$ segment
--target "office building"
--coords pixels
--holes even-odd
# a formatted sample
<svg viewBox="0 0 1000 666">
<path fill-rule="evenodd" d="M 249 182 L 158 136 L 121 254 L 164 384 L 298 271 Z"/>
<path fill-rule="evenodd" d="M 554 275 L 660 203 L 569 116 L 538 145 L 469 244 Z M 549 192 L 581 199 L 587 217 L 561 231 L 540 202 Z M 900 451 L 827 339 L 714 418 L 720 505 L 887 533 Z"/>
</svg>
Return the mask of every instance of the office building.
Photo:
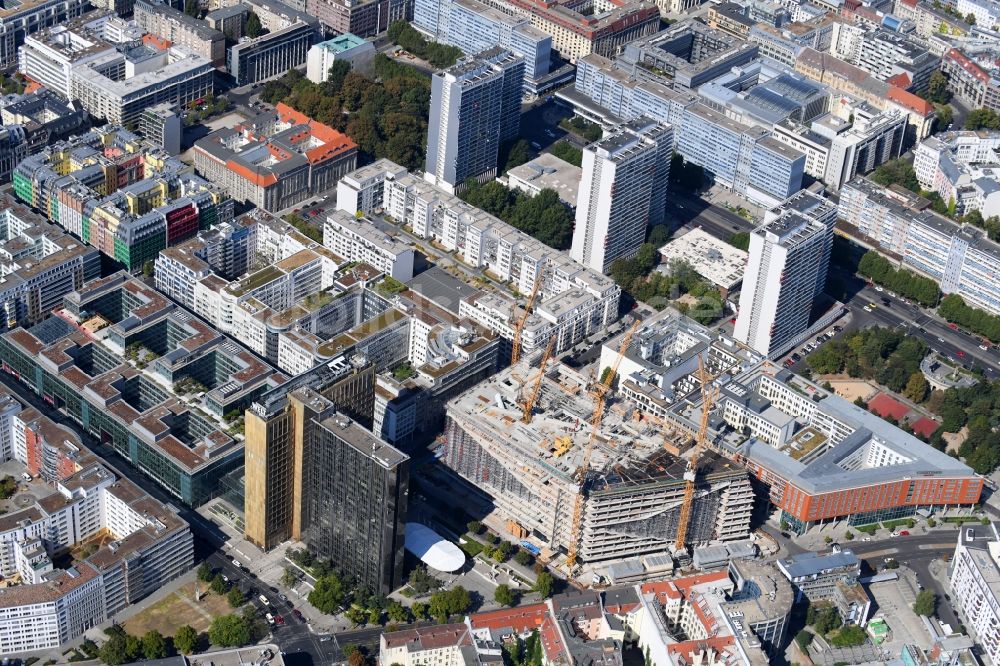
<svg viewBox="0 0 1000 666">
<path fill-rule="evenodd" d="M 956 0 L 954 9 L 962 16 L 966 17 L 971 13 L 975 18 L 974 25 L 981 26 L 989 30 L 996 30 L 1000 25 L 1000 3 L 995 0 Z"/>
<path fill-rule="evenodd" d="M 166 3 L 156 0 L 134 0 L 134 20 L 146 31 L 167 40 L 209 60 L 214 67 L 222 67 L 226 61 L 225 42 L 226 38 L 223 33 L 208 26 L 205 22 L 190 16 Z"/>
<path fill-rule="evenodd" d="M 710 418 L 709 442 L 723 455 L 744 463 L 760 484 L 761 500 L 768 502 L 769 509 L 776 509 L 790 531 L 800 534 L 812 526 L 843 519 L 853 526 L 914 516 L 918 510 L 929 511 L 978 503 L 984 480 L 961 462 L 928 445 L 868 411 L 764 359 L 725 380 Z M 689 433 L 697 432 L 702 406 L 700 395 L 696 390 L 674 406 L 665 420 Z"/>
<path fill-rule="evenodd" d="M 246 415 L 246 538 L 266 550 L 289 538 L 305 540 L 319 557 L 335 557 L 339 568 L 375 594 L 387 594 L 401 583 L 409 459 L 361 426 L 371 423 L 374 392 L 374 368 L 359 359 L 353 364 L 342 358 L 299 376 L 260 398 Z"/>
<path fill-rule="evenodd" d="M 675 261 L 682 261 L 687 263 L 701 276 L 716 286 L 724 297 L 738 287 L 742 281 L 749 254 L 719 239 L 700 228 L 692 228 L 659 249 L 663 264 L 669 265 Z"/>
<path fill-rule="evenodd" d="M 552 335 L 556 336 L 555 351 L 565 350 L 616 320 L 620 289 L 610 278 L 571 259 L 566 253 L 554 250 L 515 228 L 410 174 L 404 169 L 384 159 L 347 176 L 338 187 L 338 207 L 350 214 L 373 212 L 374 208 L 361 208 L 364 204 L 380 208 L 399 224 L 407 225 L 415 236 L 433 241 L 449 252 L 457 252 L 466 265 L 489 272 L 501 281 L 510 282 L 522 301 L 539 284 L 536 306 L 523 327 L 522 348 L 527 351 L 544 349 Z M 513 322 L 523 319 L 525 314 L 512 294 L 478 293 L 463 297 L 459 304 L 460 314 L 497 333 L 510 342 L 513 337 Z"/>
<path fill-rule="evenodd" d="M 347 33 L 313 45 L 308 51 L 306 75 L 309 80 L 315 83 L 321 83 L 328 80 L 330 67 L 337 61 L 346 61 L 353 67 L 366 67 L 375 56 L 375 49 L 374 44 L 355 35 Z"/>
<path fill-rule="evenodd" d="M 83 289 L 66 294 L 60 314 L 29 329 L 18 328 L 0 335 L 0 345 L 5 371 L 102 441 L 187 506 L 198 506 L 219 493 L 219 479 L 243 464 L 243 448 L 229 433 L 233 413 L 241 413 L 255 398 L 288 378 L 188 313 L 180 311 L 164 297 L 121 272 L 86 284 Z M 102 330 L 100 338 L 88 332 Z"/>
<path fill-rule="evenodd" d="M 960 131 L 941 134 L 925 139 L 914 149 L 914 168 L 921 188 L 930 192 L 937 192 L 950 207 L 953 203 L 955 215 L 964 216 L 974 210 L 978 210 L 984 219 L 1000 215 L 1000 186 L 996 183 L 1000 177 L 1000 132 L 974 131 Z"/>
<path fill-rule="evenodd" d="M 138 132 L 145 140 L 153 145 L 163 149 L 168 154 L 174 156 L 180 154 L 183 125 L 180 114 L 169 104 L 164 103 L 145 109 L 140 117 Z"/>
<path fill-rule="evenodd" d="M 584 149 L 582 164 L 583 176 L 580 184 L 572 245 L 570 257 L 596 271 L 607 272 L 615 260 L 633 258 L 644 241 L 648 226 L 662 223 L 666 210 L 666 188 L 661 185 L 668 181 L 673 142 L 673 128 L 645 118 L 638 118 L 616 129 L 602 139 Z"/>
<path fill-rule="evenodd" d="M 682 469 L 687 463 L 664 448 L 664 437 L 658 426 L 629 419 L 611 410 L 606 412 L 596 440 L 584 429 L 566 428 L 567 420 L 586 419 L 594 404 L 585 388 L 588 379 L 558 361 L 543 376 L 531 423 L 525 423 L 518 396 L 536 376 L 529 356 L 449 402 L 440 462 L 493 502 L 496 519 L 505 523 L 510 534 L 518 540 L 529 537 L 553 556 L 567 552 L 575 538 L 580 560 L 588 563 L 672 552 L 685 488 Z M 753 502 L 746 470 L 711 453 L 703 457 L 693 513 L 686 538 L 693 543 L 747 538 Z M 582 493 L 582 529 L 573 530 L 575 498 Z M 577 472 L 590 445 L 595 448 L 582 478 Z"/>
<path fill-rule="evenodd" d="M 413 4 L 408 0 L 363 0 L 359 2 L 352 0 L 305 0 L 305 9 L 308 14 L 314 16 L 334 32 L 340 34 L 352 34 L 364 38 L 373 37 L 387 30 L 393 22 L 412 19 Z"/>
<path fill-rule="evenodd" d="M 0 239 L 4 246 L 0 253 L 0 272 L 3 276 L 0 286 L 0 330 L 8 330 L 20 326 L 30 327 L 48 317 L 52 310 L 61 306 L 63 296 L 82 287 L 85 282 L 100 276 L 100 253 L 92 247 L 88 247 L 58 227 L 47 223 L 41 217 L 19 202 L 8 192 L 3 192 L 0 196 Z"/>
<path fill-rule="evenodd" d="M 814 301 L 825 284 L 834 224 L 837 216 L 837 208 L 824 199 L 807 191 L 803 191 L 766 214 L 762 225 L 753 231 L 750 238 L 749 257 L 740 298 L 740 308 L 733 334 L 736 339 L 762 355 L 775 358 L 785 353 L 808 330 Z"/>
<path fill-rule="evenodd" d="M 211 60 L 179 45 L 157 48 L 153 40 L 128 39 L 133 34 L 114 34 L 109 29 L 110 21 L 105 16 L 96 20 L 88 17 L 42 30 L 27 38 L 19 53 L 19 70 L 26 76 L 70 100 L 76 100 L 93 116 L 118 125 L 137 124 L 144 109 L 166 102 L 177 110 L 206 96 L 213 91 L 213 66 Z"/>
<path fill-rule="evenodd" d="M 961 525 L 950 571 L 949 591 L 962 613 L 962 617 L 969 631 L 991 662 L 996 663 L 1000 658 L 1000 561 L 997 556 L 1000 543 L 996 522 L 985 525 Z"/>
<path fill-rule="evenodd" d="M 940 59 L 907 36 L 897 33 L 884 30 L 876 30 L 866 34 L 859 42 L 856 59 L 851 62 L 869 73 L 877 79 L 893 83 L 911 92 L 920 92 L 926 89 L 930 74 L 938 68 Z"/>
<path fill-rule="evenodd" d="M 283 27 L 255 38 L 245 37 L 227 50 L 226 67 L 238 86 L 251 85 L 270 78 L 306 63 L 308 52 L 318 37 L 318 22 L 314 19 L 308 21 L 296 20 Z"/>
<path fill-rule="evenodd" d="M 744 7 L 734 2 L 723 2 L 710 6 L 707 15 L 707 24 L 711 28 L 744 40 L 748 38 L 751 28 L 757 23 L 748 16 Z"/>
<path fill-rule="evenodd" d="M 760 205 L 773 206 L 800 191 L 806 160 L 805 155 L 775 139 L 767 129 L 742 124 L 703 104 L 694 104 L 684 109 L 678 128 L 677 152 L 687 161 L 699 165 L 713 176 L 717 183 L 747 197 Z"/>
<path fill-rule="evenodd" d="M 838 610 L 844 624 L 854 624 L 863 627 L 867 624 L 872 608 L 872 602 L 864 588 L 859 582 L 861 571 L 861 561 L 852 551 L 836 546 L 830 554 L 804 552 L 776 561 L 775 566 L 789 581 L 801 597 L 806 599 L 810 605 L 828 603 L 833 605 Z"/>
<path fill-rule="evenodd" d="M 247 202 L 271 212 L 291 207 L 333 186 L 345 174 L 356 167 L 357 146 L 349 137 L 298 112 L 280 102 L 273 112 L 263 112 L 231 128 L 221 129 L 196 142 L 193 149 L 195 168 L 209 179 L 225 188 L 234 199 Z"/>
<path fill-rule="evenodd" d="M 842 189 L 838 215 L 847 230 L 867 240 L 876 248 L 890 254 L 905 267 L 935 280 L 944 294 L 959 294 L 968 305 L 1000 315 L 1000 286 L 995 277 L 1000 269 L 1000 246 L 988 238 L 984 230 L 969 224 L 959 224 L 930 210 L 930 201 L 898 186 L 882 187 L 865 178 L 857 178 Z"/>
<path fill-rule="evenodd" d="M 693 19 L 681 21 L 650 37 L 628 43 L 621 56 L 622 62 L 648 70 L 648 80 L 663 79 L 663 83 L 680 90 L 693 90 L 738 66 L 749 64 L 758 57 L 758 47 L 712 29 Z"/>
<path fill-rule="evenodd" d="M 0 10 L 0 62 L 0 66 L 11 67 L 17 64 L 19 56 L 19 46 L 25 43 L 27 36 L 41 30 L 64 24 L 83 15 L 89 4 L 84 0 L 38 0 L 29 2 L 13 4 Z"/>
<path fill-rule="evenodd" d="M 234 202 L 217 187 L 193 174 L 190 167 L 159 149 L 148 147 L 135 135 L 121 128 L 109 125 L 52 145 L 22 161 L 15 170 L 12 186 L 17 197 L 34 208 L 47 212 L 48 218 L 131 271 L 138 271 L 163 248 L 183 241 L 211 225 L 232 220 Z"/>
<path fill-rule="evenodd" d="M 453 193 L 462 187 L 469 177 L 483 183 L 497 176 L 498 151 L 501 143 L 515 138 L 519 135 L 521 90 L 523 78 L 524 59 L 498 47 L 474 56 L 463 58 L 453 66 L 434 75 L 432 81 L 431 107 L 441 111 L 430 115 L 425 173 L 427 181 Z"/>
<path fill-rule="evenodd" d="M 9 183 L 14 169 L 18 163 L 28 156 L 29 145 L 25 129 L 19 125 L 1 125 L 0 130 L 0 183 Z"/>
<path fill-rule="evenodd" d="M 550 153 L 541 153 L 538 157 L 522 165 L 510 169 L 507 173 L 509 187 L 526 193 L 532 196 L 539 194 L 544 189 L 550 189 L 556 192 L 560 200 L 568 206 L 575 208 L 578 202 L 579 187 L 583 172 L 581 167 L 569 163 Z"/>
</svg>

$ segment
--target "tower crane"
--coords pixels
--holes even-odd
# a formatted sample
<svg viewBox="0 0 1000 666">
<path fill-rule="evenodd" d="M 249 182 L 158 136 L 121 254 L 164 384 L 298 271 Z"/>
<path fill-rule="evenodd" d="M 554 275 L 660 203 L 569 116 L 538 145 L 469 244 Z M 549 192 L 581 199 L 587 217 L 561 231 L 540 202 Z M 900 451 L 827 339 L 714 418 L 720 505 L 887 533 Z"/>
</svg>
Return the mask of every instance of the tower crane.
<svg viewBox="0 0 1000 666">
<path fill-rule="evenodd" d="M 706 441 L 710 414 L 719 390 L 709 385 L 713 379 L 706 369 L 701 356 L 698 358 L 698 372 L 702 401 L 702 413 L 693 451 L 684 474 L 685 486 L 677 530 L 675 546 L 675 552 L 683 550 L 686 546 L 687 534 L 693 509 L 695 488 L 699 463 Z"/>
<path fill-rule="evenodd" d="M 557 336 L 553 335 L 550 339 L 540 362 L 538 375 L 535 381 L 530 395 L 523 405 L 523 411 L 522 422 L 527 424 L 531 422 L 533 409 L 538 397 L 546 370 L 546 366 L 551 356 Z"/>
<path fill-rule="evenodd" d="M 536 299 L 542 283 L 544 275 L 544 271 L 540 271 L 535 281 L 528 301 L 525 307 L 525 314 L 515 326 L 512 346 L 511 365 L 515 364 L 519 361 L 521 352 L 522 333 Z"/>
<path fill-rule="evenodd" d="M 583 502 L 583 484 L 588 471 L 594 443 L 601 424 L 607 395 L 615 379 L 619 367 L 625 353 L 629 347 L 635 331 L 640 324 L 637 320 L 630 328 L 624 336 L 616 359 L 605 378 L 597 383 L 594 394 L 595 398 L 595 406 L 592 418 L 590 435 L 584 449 L 581 463 L 574 476 L 575 480 L 580 484 L 580 489 L 575 498 L 572 518 L 571 533 L 566 562 L 567 572 L 572 576 L 578 553 L 578 543 L 581 535 Z"/>
</svg>

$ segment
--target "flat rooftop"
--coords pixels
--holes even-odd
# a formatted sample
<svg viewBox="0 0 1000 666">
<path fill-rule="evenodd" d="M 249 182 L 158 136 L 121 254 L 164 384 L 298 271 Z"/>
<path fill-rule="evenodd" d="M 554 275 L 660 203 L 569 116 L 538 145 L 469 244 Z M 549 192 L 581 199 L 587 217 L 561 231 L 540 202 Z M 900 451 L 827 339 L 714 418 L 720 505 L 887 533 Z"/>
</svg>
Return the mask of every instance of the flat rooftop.
<svg viewBox="0 0 1000 666">
<path fill-rule="evenodd" d="M 673 260 L 682 260 L 688 262 L 696 272 L 720 288 L 731 290 L 742 281 L 749 254 L 699 228 L 695 228 L 660 248 L 659 252 L 667 264 Z"/>
</svg>

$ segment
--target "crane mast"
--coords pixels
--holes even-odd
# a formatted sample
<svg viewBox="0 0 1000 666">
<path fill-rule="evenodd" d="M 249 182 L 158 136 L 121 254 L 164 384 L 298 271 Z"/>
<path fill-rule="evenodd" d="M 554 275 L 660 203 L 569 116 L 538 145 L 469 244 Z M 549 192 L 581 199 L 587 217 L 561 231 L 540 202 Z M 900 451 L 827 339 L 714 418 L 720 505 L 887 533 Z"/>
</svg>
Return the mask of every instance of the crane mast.
<svg viewBox="0 0 1000 666">
<path fill-rule="evenodd" d="M 540 362 L 538 375 L 534 382 L 530 396 L 523 404 L 523 411 L 522 422 L 527 424 L 531 422 L 533 409 L 538 397 L 546 370 L 546 366 L 551 356 L 556 339 L 554 334 L 550 339 Z"/>
<path fill-rule="evenodd" d="M 520 359 L 521 354 L 522 334 L 543 281 L 544 274 L 541 270 L 536 279 L 527 303 L 525 307 L 525 313 L 515 327 L 512 346 L 511 365 L 516 364 Z"/>
<path fill-rule="evenodd" d="M 717 390 L 710 386 L 712 379 L 704 365 L 703 359 L 699 355 L 698 364 L 698 375 L 701 386 L 702 408 L 701 417 L 693 451 L 684 475 L 685 486 L 677 530 L 675 545 L 675 552 L 683 550 L 686 546 L 688 530 L 693 509 L 695 489 L 700 458 L 705 446 L 711 410 L 717 394 Z"/>
</svg>

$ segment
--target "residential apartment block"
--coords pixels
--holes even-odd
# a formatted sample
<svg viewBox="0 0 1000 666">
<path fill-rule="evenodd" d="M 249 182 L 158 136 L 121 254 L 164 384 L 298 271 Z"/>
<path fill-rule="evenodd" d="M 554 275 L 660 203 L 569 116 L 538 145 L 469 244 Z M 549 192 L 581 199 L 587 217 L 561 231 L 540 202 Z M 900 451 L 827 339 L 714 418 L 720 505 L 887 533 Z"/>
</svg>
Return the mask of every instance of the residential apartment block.
<svg viewBox="0 0 1000 666">
<path fill-rule="evenodd" d="M 100 253 L 95 249 L 87 246 L 58 227 L 47 223 L 44 219 L 16 200 L 8 190 L 0 194 L 0 306 L 0 330 L 8 330 L 17 326 L 33 326 L 47 317 L 53 309 L 61 306 L 63 296 L 82 287 L 85 282 L 100 276 Z"/>
<path fill-rule="evenodd" d="M 7 130 L 8 145 L 0 147 L 0 180 L 9 180 L 16 165 L 27 156 L 38 152 L 47 146 L 85 131 L 89 124 L 88 113 L 77 103 L 68 103 L 53 91 L 43 88 L 37 91 L 20 95 L 13 94 L 0 97 L 0 117 Z M 19 139 L 13 129 L 14 125 L 20 126 L 25 136 Z"/>
<path fill-rule="evenodd" d="M 967 304 L 1000 315 L 1000 288 L 995 277 L 1000 267 L 1000 245 L 989 240 L 983 230 L 968 224 L 959 224 L 931 211 L 929 201 L 897 186 L 884 188 L 864 178 L 858 178 L 843 188 L 837 216 L 876 248 L 887 252 L 905 267 L 934 279 L 944 294 L 958 293 Z"/>
<path fill-rule="evenodd" d="M 524 327 L 522 344 L 525 351 L 543 349 L 553 334 L 557 336 L 556 351 L 564 350 L 616 320 L 620 290 L 611 279 L 574 261 L 565 253 L 554 250 L 496 218 L 408 173 L 401 167 L 384 160 L 359 170 L 364 176 L 348 175 L 338 188 L 338 207 L 350 214 L 375 212 L 360 205 L 379 206 L 399 224 L 409 225 L 414 235 L 439 243 L 448 251 L 459 251 L 466 265 L 490 271 L 497 279 L 510 282 L 519 294 L 529 294 L 539 280 L 539 291 L 535 309 Z M 525 315 L 513 299 L 499 294 L 476 294 L 460 302 L 461 314 L 510 340 L 514 337 L 511 322 L 520 320 Z"/>
<path fill-rule="evenodd" d="M 187 239 L 202 229 L 232 219 L 233 203 L 220 189 L 192 173 L 191 167 L 159 149 L 150 147 L 135 135 L 120 127 L 108 125 L 63 142 L 57 142 L 21 162 L 14 171 L 13 190 L 18 198 L 36 209 L 46 211 L 49 219 L 132 271 L 141 270 L 147 261 L 155 260 L 159 250 Z"/>
<path fill-rule="evenodd" d="M 712 174 L 717 182 L 761 205 L 773 206 L 801 189 L 806 159 L 804 154 L 775 139 L 768 130 L 742 124 L 703 104 L 695 104 L 684 109 L 678 128 L 677 151 L 688 161 L 698 165 Z"/>
<path fill-rule="evenodd" d="M 302 114 L 280 102 L 273 112 L 264 112 L 230 128 L 221 129 L 196 142 L 193 150 L 195 167 L 208 179 L 224 188 L 236 200 L 250 203 L 267 211 L 278 211 L 295 205 L 335 185 L 341 176 L 356 168 L 357 146 L 349 137 Z"/>
<path fill-rule="evenodd" d="M 673 144 L 673 128 L 645 118 L 639 118 L 623 125 L 584 149 L 582 161 L 583 177 L 580 184 L 572 246 L 570 257 L 596 271 L 607 272 L 615 260 L 633 258 L 645 239 L 647 227 L 662 223 L 666 212 L 666 188 L 661 185 L 668 181 Z"/>
<path fill-rule="evenodd" d="M 996 64 L 1000 55 L 994 45 L 987 43 L 984 48 L 965 52 L 954 48 L 950 49 L 942 56 L 940 69 L 948 77 L 948 86 L 957 98 L 974 108 L 988 108 L 996 111 L 1000 110 L 1000 71 Z"/>
<path fill-rule="evenodd" d="M 333 210 L 328 216 L 324 225 L 324 245 L 336 254 L 349 262 L 363 262 L 396 279 L 404 282 L 413 278 L 414 251 L 409 245 L 393 238 L 378 229 L 368 221 L 349 214 L 342 210 Z"/>
<path fill-rule="evenodd" d="M 26 408 L 8 393 L 0 395 L 0 426 L 3 438 L 15 443 L 3 458 L 20 462 L 34 479 L 28 483 L 27 502 L 5 516 L 0 526 L 0 572 L 10 583 L 0 590 L 0 650 L 7 654 L 61 647 L 157 590 L 190 569 L 193 563 L 193 540 L 188 526 L 172 508 L 155 500 L 134 484 L 117 476 L 83 445 L 75 432 L 54 423 L 34 408 Z M 64 569 L 53 564 L 59 554 L 86 544 L 97 546 L 94 552 Z"/>
<path fill-rule="evenodd" d="M 988 525 L 961 526 L 950 570 L 950 582 L 949 589 L 977 643 L 993 663 L 1000 659 L 1000 582 L 1000 560 L 997 555 L 1000 542 L 996 522 Z"/>
<path fill-rule="evenodd" d="M 134 20 L 146 31 L 183 47 L 209 60 L 214 67 L 222 67 L 226 62 L 225 42 L 226 38 L 223 33 L 208 26 L 205 22 L 190 16 L 168 4 L 164 4 L 155 0 L 134 0 Z"/>
<path fill-rule="evenodd" d="M 506 50 L 496 47 L 485 52 L 459 60 L 455 65 L 434 75 L 432 79 L 431 107 L 440 111 L 431 115 L 428 130 L 425 175 L 428 181 L 453 193 L 463 188 L 467 178 L 484 182 L 497 176 L 499 149 L 501 143 L 518 137 L 520 125 L 520 106 L 524 67 L 524 59 Z"/>
<path fill-rule="evenodd" d="M 549 72 L 553 37 L 533 26 L 528 16 L 516 13 L 505 12 L 478 0 L 419 0 L 415 5 L 414 25 L 431 36 L 434 40 L 456 46 L 469 56 L 499 46 L 509 50 L 524 59 L 524 86 L 526 91 L 537 90 L 541 79 Z"/>
<path fill-rule="evenodd" d="M 837 210 L 833 204 L 809 191 L 803 190 L 767 213 L 761 225 L 750 236 L 749 257 L 740 298 L 740 307 L 733 333 L 734 338 L 763 356 L 777 358 L 793 347 L 808 330 L 813 303 L 825 284 Z"/>
<path fill-rule="evenodd" d="M 927 191 L 936 192 L 950 205 L 953 201 L 956 215 L 965 215 L 974 210 L 980 211 L 983 219 L 1000 215 L 1000 154 L 1000 132 L 978 131 L 959 131 L 941 134 L 925 139 L 914 150 L 914 169 L 921 187 Z"/>
</svg>

